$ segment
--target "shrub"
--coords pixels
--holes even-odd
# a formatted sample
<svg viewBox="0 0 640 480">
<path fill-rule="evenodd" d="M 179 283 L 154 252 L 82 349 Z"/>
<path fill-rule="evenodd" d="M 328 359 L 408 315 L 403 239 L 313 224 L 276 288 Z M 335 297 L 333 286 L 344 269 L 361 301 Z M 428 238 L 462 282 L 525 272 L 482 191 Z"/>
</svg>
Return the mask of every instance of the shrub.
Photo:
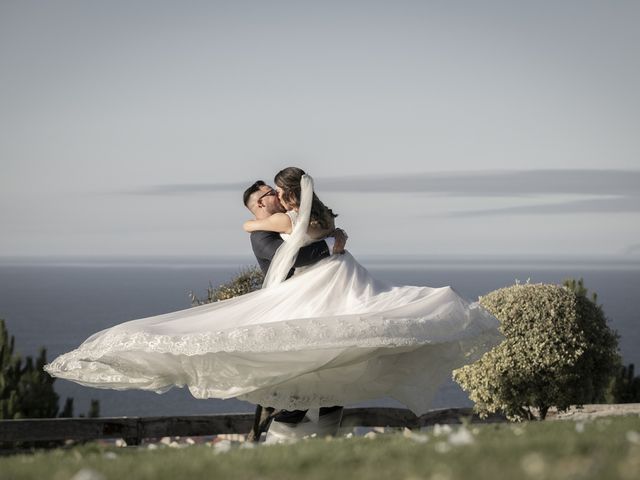
<svg viewBox="0 0 640 480">
<path fill-rule="evenodd" d="M 609 328 L 601 307 L 587 297 L 587 291 L 581 281 L 566 281 L 564 286 L 543 284 L 518 284 L 494 291 L 480 298 L 480 303 L 499 319 L 505 340 L 474 363 L 454 371 L 454 379 L 468 392 L 477 412 L 482 416 L 502 410 L 511 420 L 535 419 L 533 408 L 538 409 L 539 419 L 544 419 L 550 406 L 555 406 L 561 411 L 572 405 L 602 401 L 608 386 L 620 363 L 617 346 L 618 335 Z"/>
<path fill-rule="evenodd" d="M 196 306 L 228 299 L 248 293 L 260 289 L 264 280 L 264 276 L 261 270 L 257 266 L 253 266 L 240 271 L 232 280 L 214 288 L 210 283 L 207 292 L 207 296 L 203 300 L 196 296 L 194 292 L 189 292 L 192 305 Z"/>
<path fill-rule="evenodd" d="M 621 366 L 618 371 L 618 372 L 611 383 L 607 397 L 607 401 L 610 403 L 636 403 L 640 402 L 640 376 L 634 376 L 634 365 L 633 363 L 626 366 Z"/>
<path fill-rule="evenodd" d="M 53 388 L 54 378 L 48 375 L 42 368 L 46 362 L 46 350 L 42 347 L 35 362 L 30 356 L 23 361 L 20 356 L 14 353 L 15 340 L 13 336 L 9 337 L 4 320 L 0 320 L 0 418 L 5 419 L 56 417 L 58 410 L 58 397 Z"/>
<path fill-rule="evenodd" d="M 32 357 L 28 356 L 23 360 L 18 354 L 14 352 L 15 338 L 9 335 L 4 320 L 0 318 L 0 419 L 41 418 L 57 417 L 59 408 L 58 404 L 59 398 L 53 387 L 55 379 L 42 369 L 46 363 L 46 348 L 41 348 L 35 362 Z M 72 399 L 67 398 L 64 409 L 59 416 L 73 417 Z M 95 399 L 92 403 L 92 412 L 98 412 L 99 406 Z"/>
</svg>

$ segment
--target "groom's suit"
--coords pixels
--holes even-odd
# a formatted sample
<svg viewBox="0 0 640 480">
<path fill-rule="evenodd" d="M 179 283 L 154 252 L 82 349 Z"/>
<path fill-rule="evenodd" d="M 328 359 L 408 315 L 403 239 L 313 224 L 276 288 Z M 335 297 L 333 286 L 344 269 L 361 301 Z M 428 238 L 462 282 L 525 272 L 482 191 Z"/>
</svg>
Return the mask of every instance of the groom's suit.
<svg viewBox="0 0 640 480">
<path fill-rule="evenodd" d="M 274 256 L 276 251 L 280 246 L 284 242 L 279 233 L 266 231 L 255 231 L 250 234 L 253 251 L 264 274 L 266 273 Z M 300 249 L 295 262 L 294 268 L 310 265 L 330 255 L 329 248 L 326 241 L 320 240 L 304 247 Z M 293 273 L 293 268 L 286 277 L 289 278 Z"/>
<path fill-rule="evenodd" d="M 251 233 L 250 237 L 253 251 L 257 259 L 262 272 L 266 275 L 272 260 L 277 250 L 284 242 L 279 233 L 267 231 L 256 231 Z M 330 250 L 326 240 L 319 240 L 300 249 L 293 267 L 286 278 L 289 278 L 293 273 L 295 268 L 311 265 L 324 258 L 330 256 Z M 305 410 L 298 410 L 290 411 L 282 410 L 273 418 L 277 422 L 283 422 L 287 424 L 297 424 L 303 420 L 307 411 Z M 341 417 L 341 413 L 342 407 L 337 406 L 333 407 L 324 407 L 320 409 L 320 416 L 331 415 Z M 258 405 L 258 412 L 262 408 Z"/>
</svg>

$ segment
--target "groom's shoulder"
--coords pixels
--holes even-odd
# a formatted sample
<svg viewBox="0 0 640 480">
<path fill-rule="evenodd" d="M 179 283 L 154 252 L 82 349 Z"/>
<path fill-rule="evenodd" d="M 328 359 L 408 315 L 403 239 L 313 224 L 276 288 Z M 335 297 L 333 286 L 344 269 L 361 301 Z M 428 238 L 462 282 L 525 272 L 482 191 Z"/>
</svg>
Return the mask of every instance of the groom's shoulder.
<svg viewBox="0 0 640 480">
<path fill-rule="evenodd" d="M 250 237 L 252 244 L 254 244 L 272 240 L 275 239 L 281 239 L 280 235 L 276 232 L 266 231 L 255 231 L 250 233 Z"/>
<path fill-rule="evenodd" d="M 272 258 L 276 251 L 283 241 L 279 234 L 275 232 L 261 231 L 256 231 L 251 233 L 250 238 L 253 251 L 257 258 Z"/>
<path fill-rule="evenodd" d="M 255 231 L 250 233 L 251 240 L 255 239 L 270 238 L 281 238 L 279 233 L 270 231 Z"/>
</svg>

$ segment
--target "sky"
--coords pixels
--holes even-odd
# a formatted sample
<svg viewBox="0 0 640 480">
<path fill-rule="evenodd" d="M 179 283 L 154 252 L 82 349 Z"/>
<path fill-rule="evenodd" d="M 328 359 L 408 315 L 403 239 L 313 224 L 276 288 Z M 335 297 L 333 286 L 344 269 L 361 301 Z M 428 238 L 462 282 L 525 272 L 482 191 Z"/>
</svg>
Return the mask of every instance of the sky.
<svg viewBox="0 0 640 480">
<path fill-rule="evenodd" d="M 336 223 L 349 233 L 349 250 L 355 254 L 496 255 L 640 255 L 640 2 L 634 1 L 267 1 L 0 1 L 0 256 L 135 255 L 250 255 L 249 239 L 240 226 L 250 215 L 241 203 L 242 191 L 257 179 L 271 180 L 280 169 L 295 164 L 313 176 L 318 196 L 339 215 Z"/>
</svg>

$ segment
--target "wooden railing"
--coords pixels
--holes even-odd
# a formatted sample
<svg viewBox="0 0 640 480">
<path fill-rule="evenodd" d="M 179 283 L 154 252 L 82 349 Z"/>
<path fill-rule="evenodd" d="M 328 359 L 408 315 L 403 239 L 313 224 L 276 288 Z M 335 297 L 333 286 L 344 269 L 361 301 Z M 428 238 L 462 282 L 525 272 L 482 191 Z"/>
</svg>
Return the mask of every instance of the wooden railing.
<svg viewBox="0 0 640 480">
<path fill-rule="evenodd" d="M 200 436 L 236 433 L 245 434 L 251 430 L 255 418 L 251 413 L 182 416 L 140 417 L 66 418 L 38 419 L 0 420 L 0 443 L 13 442 L 70 440 L 83 441 L 102 439 L 123 438 L 128 445 L 139 445 L 144 438 L 156 438 L 176 436 Z M 471 408 L 452 408 L 432 411 L 418 417 L 408 410 L 393 408 L 349 408 L 344 410 L 341 427 L 405 427 L 413 429 L 440 423 L 459 423 L 465 418 L 472 422 L 491 422 L 502 421 L 504 417 L 494 416 L 482 420 L 472 413 Z"/>
</svg>

